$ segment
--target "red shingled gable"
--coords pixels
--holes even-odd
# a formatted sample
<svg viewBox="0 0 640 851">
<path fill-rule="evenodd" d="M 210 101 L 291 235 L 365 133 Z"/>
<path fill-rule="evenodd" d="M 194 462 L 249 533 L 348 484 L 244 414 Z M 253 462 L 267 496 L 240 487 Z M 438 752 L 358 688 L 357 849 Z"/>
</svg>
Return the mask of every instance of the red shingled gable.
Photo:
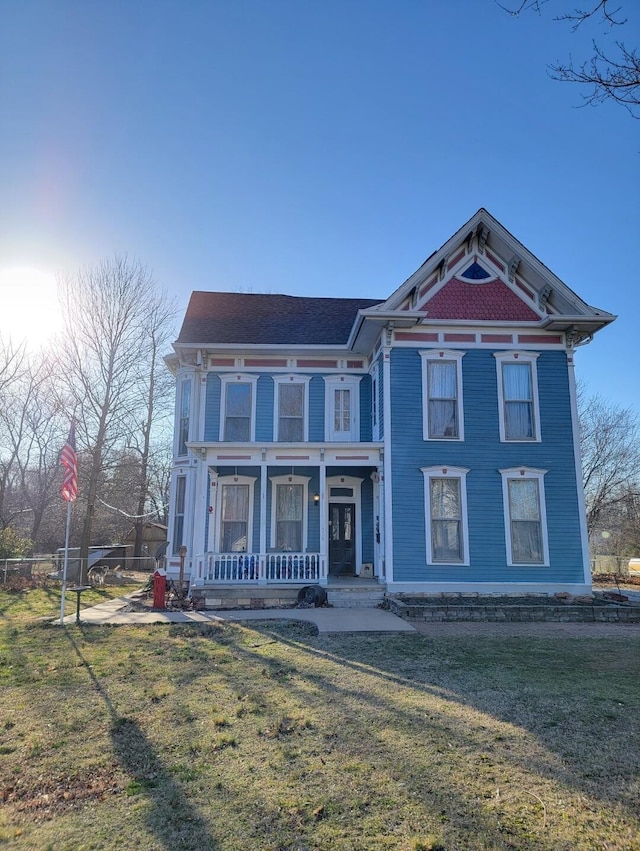
<svg viewBox="0 0 640 851">
<path fill-rule="evenodd" d="M 541 317 L 506 286 L 500 279 L 485 283 L 470 283 L 454 278 L 423 305 L 430 319 L 475 320 L 537 321 Z"/>
</svg>

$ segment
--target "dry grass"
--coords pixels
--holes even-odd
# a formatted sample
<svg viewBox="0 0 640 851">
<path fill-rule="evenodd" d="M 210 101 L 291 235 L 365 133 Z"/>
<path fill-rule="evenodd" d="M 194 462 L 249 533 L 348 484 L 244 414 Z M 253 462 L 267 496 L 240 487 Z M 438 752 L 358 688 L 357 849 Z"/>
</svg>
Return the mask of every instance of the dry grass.
<svg viewBox="0 0 640 851">
<path fill-rule="evenodd" d="M 640 824 L 637 813 L 640 758 L 640 641 L 634 638 L 564 641 L 353 635 L 318 637 L 310 627 L 287 623 L 219 626 L 57 627 L 27 619 L 28 599 L 8 601 L 0 592 L 0 802 L 0 844 L 8 848 L 80 850 L 85 849 L 323 849 L 329 851 L 472 849 L 640 849 Z M 33 596 L 35 613 L 42 615 L 42 601 Z"/>
</svg>

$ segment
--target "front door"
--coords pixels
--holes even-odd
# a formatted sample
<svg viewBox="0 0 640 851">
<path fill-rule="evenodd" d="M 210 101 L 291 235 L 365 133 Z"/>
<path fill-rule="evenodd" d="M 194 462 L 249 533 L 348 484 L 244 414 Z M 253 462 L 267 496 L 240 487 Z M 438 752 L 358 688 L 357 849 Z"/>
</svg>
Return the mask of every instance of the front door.
<svg viewBox="0 0 640 851">
<path fill-rule="evenodd" d="M 356 542 L 355 517 L 355 503 L 329 503 L 329 574 L 334 576 L 343 575 L 353 575 L 355 571 Z"/>
</svg>

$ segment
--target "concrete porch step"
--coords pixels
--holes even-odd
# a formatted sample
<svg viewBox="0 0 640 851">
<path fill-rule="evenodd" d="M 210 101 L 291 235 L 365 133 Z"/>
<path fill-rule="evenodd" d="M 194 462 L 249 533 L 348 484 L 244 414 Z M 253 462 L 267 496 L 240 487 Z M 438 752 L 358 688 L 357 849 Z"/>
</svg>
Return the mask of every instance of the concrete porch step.
<svg viewBox="0 0 640 851">
<path fill-rule="evenodd" d="M 357 588 L 327 588 L 327 600 L 329 605 L 338 608 L 376 608 L 385 600 L 385 590 L 379 587 Z"/>
</svg>

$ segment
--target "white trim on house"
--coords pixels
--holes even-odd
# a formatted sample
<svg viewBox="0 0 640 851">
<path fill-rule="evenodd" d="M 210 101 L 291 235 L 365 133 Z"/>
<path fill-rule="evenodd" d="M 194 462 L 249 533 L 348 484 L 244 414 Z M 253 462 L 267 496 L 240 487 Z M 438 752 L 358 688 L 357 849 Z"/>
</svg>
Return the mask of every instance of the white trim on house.
<svg viewBox="0 0 640 851">
<path fill-rule="evenodd" d="M 281 440 L 279 435 L 280 415 L 280 387 L 287 384 L 298 385 L 302 385 L 303 389 L 303 410 L 302 414 L 303 426 L 303 433 L 302 442 L 308 442 L 309 422 L 309 388 L 310 376 L 296 373 L 288 373 L 286 374 L 273 376 L 274 392 L 274 400 L 273 409 L 274 413 L 273 430 L 273 441 L 280 443 L 292 442 L 290 441 Z"/>
<path fill-rule="evenodd" d="M 358 477 L 348 476 L 332 476 L 326 478 L 326 513 L 324 521 L 326 530 L 329 530 L 329 507 L 331 503 L 355 504 L 355 530 L 356 536 L 355 563 L 354 568 L 356 575 L 360 575 L 362 564 L 362 512 L 361 507 L 362 503 L 361 490 L 363 479 Z M 352 496 L 331 496 L 331 487 L 352 489 Z M 331 537 L 328 533 L 327 538 L 327 555 L 328 557 Z"/>
<path fill-rule="evenodd" d="M 548 567 L 550 563 L 549 558 L 549 553 L 544 476 L 549 471 L 522 466 L 498 470 L 502 478 L 503 506 L 507 565 L 513 567 L 523 567 L 527 568 Z M 511 529 L 511 513 L 508 484 L 510 480 L 533 480 L 537 482 L 537 486 L 540 516 L 542 552 L 542 561 L 538 562 L 514 562 Z"/>
<path fill-rule="evenodd" d="M 256 400 L 258 376 L 249 374 L 236 372 L 226 375 L 220 375 L 221 390 L 220 405 L 220 414 L 219 437 L 220 441 L 233 446 L 246 441 L 227 441 L 225 434 L 227 386 L 235 383 L 248 384 L 251 386 L 250 434 L 248 439 L 251 442 L 255 441 L 256 411 Z"/>
<path fill-rule="evenodd" d="M 359 442 L 360 432 L 360 394 L 359 387 L 362 376 L 333 375 L 324 377 L 325 387 L 325 440 L 331 442 Z M 350 428 L 348 432 L 335 429 L 335 393 L 338 390 L 348 391 L 350 395 Z"/>
<path fill-rule="evenodd" d="M 526 443 L 541 442 L 540 413 L 539 402 L 537 368 L 537 359 L 541 353 L 517 350 L 519 351 L 494 352 L 494 357 L 496 361 L 497 381 L 498 414 L 500 437 L 500 441 L 511 443 L 522 442 Z M 528 364 L 530 369 L 532 400 L 532 424 L 533 436 L 517 438 L 507 437 L 506 432 L 505 404 L 503 374 L 503 366 L 511 364 Z"/>
<path fill-rule="evenodd" d="M 422 398 L 423 420 L 423 440 L 428 441 L 464 441 L 464 404 L 462 366 L 462 362 L 465 352 L 445 349 L 419 350 L 422 363 Z M 430 399 L 429 392 L 429 366 L 430 362 L 454 362 L 456 372 L 456 395 L 455 400 L 456 410 L 457 432 L 456 436 L 430 436 L 431 428 L 429 404 Z"/>
<path fill-rule="evenodd" d="M 529 594 L 542 594 L 553 595 L 557 593 L 567 593 L 573 596 L 591 593 L 591 584 L 567 583 L 503 582 L 452 582 L 430 581 L 428 583 L 422 582 L 407 582 L 387 583 L 387 592 L 392 593 L 402 593 L 443 594 L 462 593 L 489 594 L 502 596 L 506 595 Z"/>
<path fill-rule="evenodd" d="M 426 563 L 431 566 L 452 564 L 456 566 L 466 566 L 470 565 L 466 476 L 470 469 L 466 468 L 441 465 L 420 468 L 424 477 L 424 488 Z M 439 479 L 457 480 L 459 484 L 460 510 L 460 529 L 462 558 L 454 561 L 445 561 L 435 558 L 433 551 L 431 497 L 431 482 Z"/>
<path fill-rule="evenodd" d="M 383 381 L 382 408 L 381 414 L 383 421 L 383 491 L 384 513 L 384 551 L 383 576 L 387 582 L 393 582 L 393 517 L 392 484 L 392 471 L 391 450 L 392 446 L 391 375 L 391 346 L 382 346 Z"/>
</svg>

